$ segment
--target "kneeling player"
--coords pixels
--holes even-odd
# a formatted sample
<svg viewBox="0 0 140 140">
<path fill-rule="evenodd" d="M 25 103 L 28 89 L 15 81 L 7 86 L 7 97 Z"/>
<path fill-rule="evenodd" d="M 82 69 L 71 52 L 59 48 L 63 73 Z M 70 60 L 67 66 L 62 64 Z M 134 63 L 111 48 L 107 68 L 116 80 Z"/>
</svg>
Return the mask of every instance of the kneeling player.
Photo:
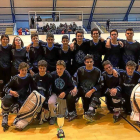
<svg viewBox="0 0 140 140">
<path fill-rule="evenodd" d="M 4 131 L 8 129 L 9 128 L 8 123 L 8 116 L 9 112 L 15 112 L 17 113 L 31 92 L 31 89 L 33 89 L 33 81 L 31 75 L 27 73 L 29 66 L 27 63 L 23 62 L 19 64 L 19 70 L 20 74 L 16 75 L 10 80 L 8 84 L 6 84 L 3 90 L 8 95 L 5 95 L 2 101 L 2 113 L 3 115 L 2 126 L 4 129 Z"/>
<path fill-rule="evenodd" d="M 86 55 L 84 59 L 85 66 L 83 66 L 79 68 L 78 69 L 74 76 L 74 80 L 77 86 L 78 91 L 77 96 L 78 97 L 82 97 L 84 112 L 84 119 L 88 120 L 89 121 L 93 121 L 92 118 L 95 114 L 95 111 L 100 104 L 100 100 L 99 99 L 101 96 L 101 92 L 100 90 L 101 86 L 99 82 L 100 82 L 101 72 L 99 69 L 93 66 L 94 62 L 93 60 L 93 56 L 91 55 Z"/>
<path fill-rule="evenodd" d="M 53 94 L 50 98 L 48 102 L 51 102 L 55 103 L 53 102 L 58 103 L 58 113 L 57 111 L 58 115 L 59 115 L 63 116 L 65 113 L 67 105 L 66 101 L 71 102 L 72 105 L 71 98 L 73 98 L 73 96 L 71 96 L 70 91 L 74 89 L 74 85 L 72 79 L 72 78 L 67 70 L 64 69 L 66 69 L 66 65 L 64 61 L 62 60 L 58 60 L 56 64 L 56 71 L 52 72 L 51 74 L 53 79 L 52 90 Z M 68 106 L 68 110 L 69 112 L 69 108 Z M 54 105 L 55 107 L 55 104 Z"/>
<path fill-rule="evenodd" d="M 103 93 L 105 94 L 107 107 L 109 110 L 109 111 L 114 113 L 113 118 L 114 118 L 114 122 L 116 122 L 120 116 L 121 114 L 121 110 L 123 103 L 122 95 L 121 94 L 119 84 L 119 74 L 118 77 L 113 76 L 113 67 L 110 61 L 108 60 L 107 60 L 103 62 L 103 66 L 105 71 L 102 73 L 103 79 L 103 83 L 104 85 L 102 89 L 103 89 Z M 118 70 L 117 70 L 118 72 L 120 71 Z"/>
</svg>

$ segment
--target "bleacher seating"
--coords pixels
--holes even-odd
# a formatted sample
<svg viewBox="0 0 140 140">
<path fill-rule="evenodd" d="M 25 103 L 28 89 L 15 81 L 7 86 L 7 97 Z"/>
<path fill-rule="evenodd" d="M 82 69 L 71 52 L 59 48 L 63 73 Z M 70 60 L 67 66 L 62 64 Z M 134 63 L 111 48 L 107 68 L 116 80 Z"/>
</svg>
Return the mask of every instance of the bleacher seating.
<svg viewBox="0 0 140 140">
<path fill-rule="evenodd" d="M 0 23 L 0 35 L 4 34 L 13 35 L 13 33 L 14 23 Z"/>
<path fill-rule="evenodd" d="M 110 22 L 110 30 L 115 29 L 117 29 L 119 33 L 120 32 L 125 32 L 127 28 L 133 28 L 134 32 L 140 32 L 140 22 L 139 21 L 133 22 L 123 21 L 125 22 Z M 102 30 L 104 31 L 102 32 L 107 32 L 105 31 L 106 27 L 106 22 L 98 22 L 96 23 L 101 29 Z"/>
</svg>

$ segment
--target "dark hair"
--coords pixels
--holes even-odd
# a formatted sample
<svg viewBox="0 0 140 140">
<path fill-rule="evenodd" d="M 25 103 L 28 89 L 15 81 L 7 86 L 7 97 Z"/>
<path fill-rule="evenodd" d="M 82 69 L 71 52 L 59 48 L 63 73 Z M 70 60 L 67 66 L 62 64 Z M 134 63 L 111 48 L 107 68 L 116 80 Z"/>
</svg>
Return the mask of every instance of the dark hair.
<svg viewBox="0 0 140 140">
<path fill-rule="evenodd" d="M 114 29 L 110 31 L 110 36 L 112 32 L 116 32 L 118 35 L 118 31 L 115 29 Z"/>
<path fill-rule="evenodd" d="M 17 37 L 14 37 L 12 45 L 13 48 L 16 48 L 15 41 L 16 38 L 20 38 L 21 40 L 21 46 L 23 49 L 24 44 L 22 40 L 19 36 L 15 36 Z"/>
<path fill-rule="evenodd" d="M 68 39 L 69 41 L 69 37 L 67 35 L 63 35 L 62 37 L 62 41 L 64 39 Z"/>
<path fill-rule="evenodd" d="M 8 35 L 7 34 L 2 34 L 1 37 L 0 41 L 1 40 L 5 37 L 9 39 L 7 40 L 10 40 Z"/>
<path fill-rule="evenodd" d="M 104 66 L 109 64 L 110 65 L 112 66 L 111 62 L 108 60 L 107 60 L 103 62 L 102 66 L 104 67 Z"/>
<path fill-rule="evenodd" d="M 134 33 L 133 28 L 128 28 L 127 27 L 126 32 L 129 31 L 133 31 Z"/>
<path fill-rule="evenodd" d="M 61 65 L 63 65 L 66 69 L 66 63 L 62 60 L 58 60 L 56 64 L 56 66 Z"/>
<path fill-rule="evenodd" d="M 98 31 L 99 35 L 101 34 L 100 30 L 98 28 L 94 28 L 91 30 L 91 34 L 92 36 L 94 31 Z"/>
<path fill-rule="evenodd" d="M 38 37 L 38 34 L 36 33 L 32 34 L 31 35 L 31 39 L 36 36 Z"/>
<path fill-rule="evenodd" d="M 27 63 L 23 62 L 22 61 L 19 65 L 18 70 L 20 70 L 24 68 L 25 68 L 29 69 L 29 65 Z"/>
<path fill-rule="evenodd" d="M 77 30 L 76 33 L 76 37 L 78 33 L 84 34 L 84 31 L 82 30 Z"/>
<path fill-rule="evenodd" d="M 44 60 L 40 60 L 38 63 L 38 68 L 39 66 L 46 67 L 47 67 L 47 62 Z"/>
<path fill-rule="evenodd" d="M 46 38 L 50 37 L 53 38 L 54 38 L 54 35 L 52 33 L 48 32 Z"/>
<path fill-rule="evenodd" d="M 131 60 L 126 63 L 126 68 L 128 66 L 135 67 L 138 65 L 133 61 Z"/>
<path fill-rule="evenodd" d="M 86 61 L 88 59 L 92 59 L 93 61 L 93 55 L 88 54 L 84 57 L 84 61 Z"/>
</svg>

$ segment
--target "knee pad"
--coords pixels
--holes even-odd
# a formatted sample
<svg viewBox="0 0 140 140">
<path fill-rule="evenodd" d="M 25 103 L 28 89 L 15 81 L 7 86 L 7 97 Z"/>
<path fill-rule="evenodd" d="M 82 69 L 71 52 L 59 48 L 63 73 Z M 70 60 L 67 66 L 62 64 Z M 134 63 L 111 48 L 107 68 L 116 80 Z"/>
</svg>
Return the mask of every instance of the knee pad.
<svg viewBox="0 0 140 140">
<path fill-rule="evenodd" d="M 7 108 L 8 107 L 10 107 L 13 103 L 13 101 L 12 96 L 8 95 L 4 97 L 2 101 L 2 105 Z"/>
</svg>

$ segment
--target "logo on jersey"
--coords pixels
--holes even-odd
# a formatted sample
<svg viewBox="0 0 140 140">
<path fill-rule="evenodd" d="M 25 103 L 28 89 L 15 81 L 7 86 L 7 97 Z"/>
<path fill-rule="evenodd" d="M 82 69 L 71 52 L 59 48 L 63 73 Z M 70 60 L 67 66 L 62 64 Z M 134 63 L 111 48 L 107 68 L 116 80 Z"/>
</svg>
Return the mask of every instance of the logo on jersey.
<svg viewBox="0 0 140 140">
<path fill-rule="evenodd" d="M 79 50 L 76 55 L 75 58 L 76 62 L 80 64 L 84 63 L 84 57 L 86 56 L 83 51 Z"/>
<path fill-rule="evenodd" d="M 84 80 L 81 84 L 81 88 L 83 89 L 84 93 L 86 93 L 93 88 L 94 85 L 92 81 L 90 80 Z"/>
<path fill-rule="evenodd" d="M 65 83 L 63 79 L 59 78 L 58 77 L 55 81 L 55 84 L 56 88 L 61 89 L 63 89 L 65 85 Z"/>
</svg>

